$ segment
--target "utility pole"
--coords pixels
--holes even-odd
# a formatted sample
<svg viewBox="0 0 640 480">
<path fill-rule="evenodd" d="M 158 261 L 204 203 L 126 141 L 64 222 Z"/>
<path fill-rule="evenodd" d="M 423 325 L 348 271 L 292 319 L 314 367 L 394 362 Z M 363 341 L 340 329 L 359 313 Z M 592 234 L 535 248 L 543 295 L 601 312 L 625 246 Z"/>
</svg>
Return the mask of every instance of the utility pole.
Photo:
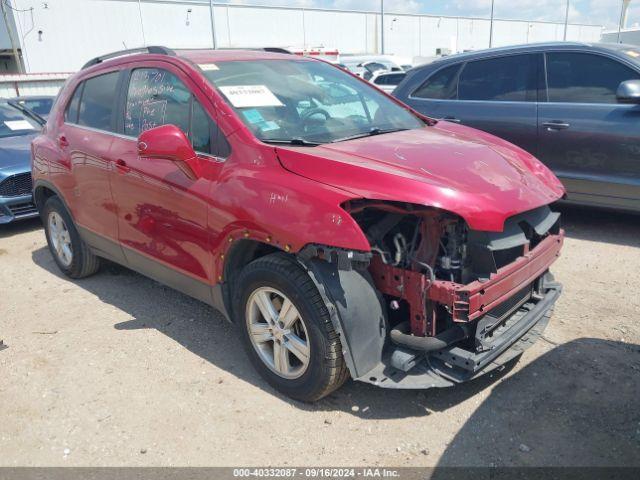
<svg viewBox="0 0 640 480">
<path fill-rule="evenodd" d="M 492 48 L 493 36 L 494 13 L 494 4 L 495 0 L 492 0 L 491 5 L 490 29 L 489 48 Z"/>
<path fill-rule="evenodd" d="M 618 28 L 617 43 L 621 43 L 621 31 L 624 27 L 626 23 L 626 20 L 628 8 L 631 0 L 622 0 L 620 17 L 619 22 Z"/>
<path fill-rule="evenodd" d="M 215 48 L 216 50 L 217 46 L 215 31 L 215 22 L 214 11 L 213 0 L 209 0 L 210 14 L 211 27 L 212 33 L 211 31 L 212 37 L 212 44 L 214 50 Z"/>
<path fill-rule="evenodd" d="M 0 6 L 10 41 L 18 72 L 20 74 L 24 73 L 21 60 L 15 38 L 12 26 L 9 21 L 4 0 L 0 0 Z"/>
<path fill-rule="evenodd" d="M 563 40 L 565 41 L 567 40 L 568 20 L 569 12 L 569 8 L 570 0 L 566 0 L 565 20 L 564 31 L 564 35 Z"/>
<path fill-rule="evenodd" d="M 385 54 L 384 30 L 384 0 L 380 0 L 381 8 L 381 54 Z"/>
</svg>

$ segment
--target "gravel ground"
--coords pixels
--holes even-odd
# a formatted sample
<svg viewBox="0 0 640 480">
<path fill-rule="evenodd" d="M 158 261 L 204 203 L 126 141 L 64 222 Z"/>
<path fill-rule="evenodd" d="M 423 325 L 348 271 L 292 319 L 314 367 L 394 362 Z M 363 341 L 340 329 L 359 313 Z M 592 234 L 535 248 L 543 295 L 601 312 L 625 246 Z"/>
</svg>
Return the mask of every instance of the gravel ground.
<svg viewBox="0 0 640 480">
<path fill-rule="evenodd" d="M 350 381 L 340 391 L 314 405 L 296 403 L 276 393 L 253 371 L 232 328 L 211 308 L 121 267 L 110 265 L 93 277 L 73 282 L 60 275 L 49 253 L 38 221 L 0 227 L 0 336 L 9 348 L 0 351 L 0 466 L 125 466 L 339 465 L 364 466 L 505 465 L 640 465 L 640 295 L 640 216 L 567 208 L 563 212 L 568 236 L 563 254 L 552 271 L 566 287 L 543 339 L 526 352 L 517 364 L 492 376 L 454 388 L 423 391 L 389 391 Z"/>
</svg>

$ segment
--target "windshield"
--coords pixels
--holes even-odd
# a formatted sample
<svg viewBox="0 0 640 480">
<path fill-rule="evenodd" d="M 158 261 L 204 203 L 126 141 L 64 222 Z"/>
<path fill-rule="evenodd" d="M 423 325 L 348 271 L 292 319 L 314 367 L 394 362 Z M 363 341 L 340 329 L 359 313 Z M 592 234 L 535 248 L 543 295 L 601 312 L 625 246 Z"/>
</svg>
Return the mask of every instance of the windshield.
<svg viewBox="0 0 640 480">
<path fill-rule="evenodd" d="M 48 115 L 52 107 L 53 103 L 53 98 L 40 98 L 38 99 L 19 99 L 18 102 L 19 103 L 30 110 L 39 115 L 44 116 Z"/>
<path fill-rule="evenodd" d="M 40 130 L 40 125 L 36 122 L 15 108 L 6 103 L 0 103 L 0 138 L 2 138 L 30 134 Z"/>
<path fill-rule="evenodd" d="M 420 128 L 425 126 L 419 119 L 375 89 L 354 78 L 340 69 L 322 62 L 302 60 L 265 60 L 261 61 L 234 61 L 200 66 L 211 83 L 221 92 L 229 104 L 258 138 L 265 142 L 274 141 L 305 143 L 313 144 L 326 143 L 394 131 Z"/>
</svg>

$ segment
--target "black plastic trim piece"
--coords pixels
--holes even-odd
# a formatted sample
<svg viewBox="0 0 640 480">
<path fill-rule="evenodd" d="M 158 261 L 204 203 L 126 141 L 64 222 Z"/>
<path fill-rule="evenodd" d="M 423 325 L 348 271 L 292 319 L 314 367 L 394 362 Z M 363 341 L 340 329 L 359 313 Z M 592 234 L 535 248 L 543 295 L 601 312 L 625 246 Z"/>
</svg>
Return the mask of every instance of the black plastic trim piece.
<svg viewBox="0 0 640 480">
<path fill-rule="evenodd" d="M 364 252 L 316 244 L 310 244 L 302 248 L 298 254 L 303 261 L 307 262 L 313 258 L 318 258 L 327 262 L 337 264 L 339 270 L 349 270 L 356 269 L 363 270 L 368 268 L 372 254 L 371 252 Z"/>
<path fill-rule="evenodd" d="M 314 258 L 309 261 L 301 262 L 318 288 L 330 314 L 335 330 L 339 333 L 344 357 L 352 377 L 357 378 L 365 375 L 380 363 L 387 336 L 387 323 L 386 312 L 368 271 L 352 270 L 340 270 L 335 263 Z"/>
<path fill-rule="evenodd" d="M 126 266 L 128 266 L 125 258 L 124 251 L 118 243 L 101 235 L 97 234 L 86 228 L 76 224 L 76 227 L 81 237 L 89 246 L 92 252 L 96 255 Z"/>
<path fill-rule="evenodd" d="M 127 266 L 132 269 L 161 283 L 192 297 L 215 307 L 212 294 L 212 286 L 204 281 L 193 278 L 178 271 L 127 247 L 123 246 L 124 253 L 127 260 Z"/>
<path fill-rule="evenodd" d="M 499 340 L 491 350 L 475 353 L 456 346 L 436 352 L 430 358 L 438 359 L 472 373 L 479 371 L 500 355 L 512 345 L 537 323 L 538 323 L 557 301 L 562 289 L 559 283 L 545 285 L 549 289 L 544 297 L 536 304 L 527 303 L 522 307 L 528 310 L 516 323 L 500 336 Z"/>
<path fill-rule="evenodd" d="M 379 364 L 364 375 L 354 379 L 384 388 L 399 389 L 422 389 L 447 387 L 474 379 L 503 366 L 520 355 L 541 336 L 549 321 L 553 311 L 553 307 L 561 292 L 561 285 L 553 280 L 553 276 L 549 272 L 540 278 L 540 287 L 545 294 L 542 298 L 537 297 L 526 304 L 527 311 L 517 319 L 513 326 L 501 336 L 502 342 L 495 345 L 495 349 L 478 353 L 468 351 L 454 345 L 438 352 L 426 355 L 417 351 L 391 345 L 385 349 L 384 354 Z M 396 353 L 401 349 L 400 356 Z"/>
</svg>

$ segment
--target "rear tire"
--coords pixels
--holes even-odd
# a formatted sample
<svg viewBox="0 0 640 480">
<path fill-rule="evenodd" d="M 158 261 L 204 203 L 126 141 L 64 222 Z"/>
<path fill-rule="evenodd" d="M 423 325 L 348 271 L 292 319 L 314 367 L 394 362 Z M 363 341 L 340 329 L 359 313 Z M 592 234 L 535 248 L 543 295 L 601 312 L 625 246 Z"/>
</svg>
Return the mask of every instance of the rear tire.
<svg viewBox="0 0 640 480">
<path fill-rule="evenodd" d="M 342 353 L 342 348 L 339 336 L 334 329 L 327 308 L 314 283 L 307 273 L 292 257 L 282 253 L 277 253 L 262 257 L 250 263 L 243 269 L 236 284 L 234 305 L 235 319 L 248 354 L 254 366 L 271 386 L 288 396 L 306 402 L 313 402 L 329 394 L 341 386 L 349 375 Z"/>
<path fill-rule="evenodd" d="M 56 195 L 47 199 L 42 210 L 42 218 L 48 245 L 56 263 L 62 272 L 69 277 L 76 279 L 84 278 L 97 272 L 100 266 L 100 259 L 91 252 L 88 246 L 81 238 L 69 213 L 61 201 Z"/>
</svg>

